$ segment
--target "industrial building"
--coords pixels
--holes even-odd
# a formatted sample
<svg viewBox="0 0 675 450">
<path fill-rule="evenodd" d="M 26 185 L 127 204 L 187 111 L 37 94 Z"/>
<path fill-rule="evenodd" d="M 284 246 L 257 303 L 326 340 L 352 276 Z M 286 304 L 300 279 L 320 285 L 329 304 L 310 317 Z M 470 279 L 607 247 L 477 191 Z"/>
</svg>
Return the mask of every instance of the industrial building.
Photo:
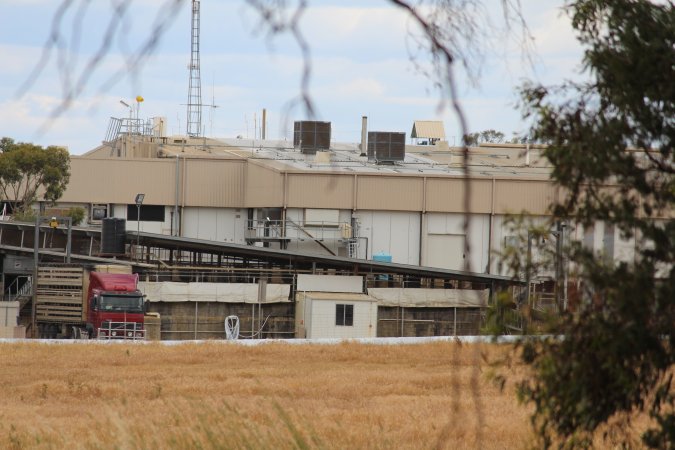
<svg viewBox="0 0 675 450">
<path fill-rule="evenodd" d="M 242 328 L 251 330 L 251 336 L 277 337 L 333 337 L 477 334 L 495 283 L 502 288 L 513 283 L 496 256 L 516 235 L 507 223 L 508 215 L 525 213 L 536 222 L 548 216 L 548 205 L 560 194 L 549 179 L 550 169 L 538 145 L 486 144 L 469 149 L 468 176 L 461 168 L 461 149 L 448 146 L 441 123 L 414 121 L 409 144 L 405 132 L 369 132 L 364 116 L 361 144 L 334 143 L 329 122 L 295 122 L 293 141 L 262 139 L 219 139 L 183 136 L 163 136 L 164 122 L 158 119 L 141 126 L 114 119 L 104 144 L 84 155 L 71 157 L 71 177 L 67 188 L 57 205 L 35 204 L 41 215 L 59 216 L 72 207 L 83 207 L 87 213 L 72 256 L 93 264 L 101 255 L 101 222 L 111 218 L 124 219 L 126 228 L 120 259 L 125 259 L 140 275 L 152 311 L 160 315 L 164 338 L 223 337 L 223 319 L 232 314 L 242 316 Z M 634 241 L 623 241 L 615 230 L 600 223 L 592 229 L 567 226 L 566 238 L 577 239 L 616 260 L 632 261 Z M 10 230 L 3 224 L 0 242 L 5 258 L 3 269 L 5 292 L 14 279 L 29 272 L 26 253 L 34 243 L 20 225 Z M 337 288 L 302 289 L 304 276 L 343 275 Z M 269 300 L 244 285 L 262 280 L 277 293 Z M 545 285 L 554 274 L 541 272 L 535 282 Z M 359 278 L 358 289 L 345 281 L 347 276 Z M 467 208 L 465 204 L 466 188 L 471 189 Z M 57 251 L 51 259 L 58 261 L 64 254 Z M 49 254 L 43 237 L 43 259 Z M 208 284 L 228 282 L 227 288 Z"/>
<path fill-rule="evenodd" d="M 125 218 L 128 228 L 154 233 L 366 259 L 385 254 L 397 263 L 461 270 L 468 261 L 471 272 L 506 274 L 494 257 L 512 235 L 504 220 L 510 214 L 525 213 L 534 218 L 548 216 L 548 205 L 559 195 L 549 178 L 550 167 L 540 156 L 539 145 L 485 144 L 470 150 L 468 187 L 472 190 L 468 211 L 464 207 L 465 176 L 460 167 L 461 150 L 447 146 L 441 126 L 419 121 L 412 126 L 416 136 L 424 136 L 436 145 L 406 145 L 401 142 L 390 156 L 391 136 L 405 133 L 373 132 L 359 144 L 341 144 L 330 141 L 330 123 L 322 143 L 299 144 L 301 131 L 297 130 L 295 141 L 191 138 L 118 133 L 103 145 L 82 156 L 71 157 L 71 180 L 57 208 L 43 206 L 43 211 L 56 212 L 75 205 L 86 208 L 88 224 L 97 225 L 103 217 Z M 615 259 L 632 261 L 634 241 L 622 241 L 616 232 L 599 224 L 592 230 L 571 229 L 571 238 L 582 239 L 597 250 L 610 251 Z M 145 193 L 139 222 L 134 200 L 137 193 Z M 466 238 L 471 243 L 470 254 L 463 253 Z M 385 138 L 384 152 L 373 150 Z M 470 218 L 468 231 L 463 229 L 466 214 Z"/>
<path fill-rule="evenodd" d="M 369 130 L 366 116 L 361 118 L 361 143 L 335 143 L 330 122 L 295 121 L 292 139 L 266 139 L 264 109 L 260 139 L 216 139 L 203 137 L 200 62 L 200 1 L 192 1 L 190 72 L 185 136 L 166 136 L 166 118 L 138 119 L 141 96 L 136 97 L 136 118 L 129 103 L 129 118 L 112 118 L 102 145 L 81 156 L 72 156 L 70 183 L 56 205 L 36 202 L 36 224 L 0 221 L 3 299 L 0 311 L 0 338 L 21 336 L 23 326 L 33 338 L 81 336 L 75 327 L 99 304 L 86 294 L 86 271 L 117 271 L 142 292 L 150 315 L 143 322 L 157 339 L 194 339 L 231 337 L 234 316 L 244 337 L 334 338 L 479 334 L 489 302 L 497 290 L 512 289 L 517 298 L 526 297 L 532 308 L 543 307 L 554 278 L 565 286 L 552 306 L 567 305 L 566 263 L 558 258 L 554 272 L 545 267 L 535 275 L 510 274 L 497 257 L 508 245 L 534 259 L 554 241 L 558 250 L 566 240 L 578 240 L 610 260 L 634 261 L 635 239 L 623 240 L 615 228 L 599 223 L 587 230 L 570 223 L 558 223 L 550 238 L 523 244 L 508 218 L 516 214 L 535 223 L 545 224 L 550 204 L 562 195 L 550 180 L 551 167 L 541 156 L 541 146 L 530 144 L 485 144 L 469 149 L 466 169 L 461 149 L 448 142 L 441 121 L 414 121 L 410 130 Z M 75 206 L 85 210 L 85 222 L 75 227 L 57 221 Z M 50 228 L 40 224 L 43 217 L 55 217 Z"/>
</svg>

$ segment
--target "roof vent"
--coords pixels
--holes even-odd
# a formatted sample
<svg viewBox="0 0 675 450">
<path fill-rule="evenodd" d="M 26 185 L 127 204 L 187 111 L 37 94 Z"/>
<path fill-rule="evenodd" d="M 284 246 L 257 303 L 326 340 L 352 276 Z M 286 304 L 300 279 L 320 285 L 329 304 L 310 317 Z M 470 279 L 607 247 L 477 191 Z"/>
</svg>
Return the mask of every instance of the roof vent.
<svg viewBox="0 0 675 450">
<path fill-rule="evenodd" d="M 314 154 L 318 151 L 323 150 L 329 150 L 331 138 L 331 122 L 309 121 L 294 121 L 294 146 L 297 150 L 299 148 L 303 154 Z"/>
<path fill-rule="evenodd" d="M 375 132 L 368 132 L 368 161 L 380 164 L 390 164 L 399 161 L 403 161 L 405 157 L 405 133 L 401 132 Z"/>
</svg>

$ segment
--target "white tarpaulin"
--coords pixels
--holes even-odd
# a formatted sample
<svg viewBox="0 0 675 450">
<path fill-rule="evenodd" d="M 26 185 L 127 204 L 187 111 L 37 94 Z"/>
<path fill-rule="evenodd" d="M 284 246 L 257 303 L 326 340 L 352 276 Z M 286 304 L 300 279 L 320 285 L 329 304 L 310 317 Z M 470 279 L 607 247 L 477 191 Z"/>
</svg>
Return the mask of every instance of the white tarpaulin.
<svg viewBox="0 0 675 450">
<path fill-rule="evenodd" d="M 242 283 L 191 283 L 169 282 L 138 282 L 139 290 L 146 295 L 147 301 L 154 302 L 212 302 L 235 303 L 258 303 L 258 284 Z M 289 302 L 290 284 L 266 284 L 266 295 L 262 303 L 270 303 Z"/>
<path fill-rule="evenodd" d="M 363 276 L 346 276 L 298 274 L 297 279 L 297 292 L 305 291 L 310 292 L 336 292 L 363 293 Z"/>
<path fill-rule="evenodd" d="M 378 300 L 378 306 L 424 307 L 486 307 L 490 290 L 436 289 L 410 288 L 368 288 L 368 295 Z"/>
</svg>

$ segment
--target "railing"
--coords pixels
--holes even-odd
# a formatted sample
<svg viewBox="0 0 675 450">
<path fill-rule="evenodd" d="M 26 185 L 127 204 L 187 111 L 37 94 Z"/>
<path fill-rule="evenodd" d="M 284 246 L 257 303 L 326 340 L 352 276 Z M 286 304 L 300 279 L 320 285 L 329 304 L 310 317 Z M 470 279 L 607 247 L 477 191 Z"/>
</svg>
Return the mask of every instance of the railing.
<svg viewBox="0 0 675 450">
<path fill-rule="evenodd" d="M 555 293 L 545 293 L 541 292 L 534 294 L 532 299 L 533 309 L 541 312 L 556 313 L 558 312 L 558 305 L 556 299 Z"/>
<path fill-rule="evenodd" d="M 266 220 L 248 220 L 247 227 L 247 237 L 252 238 L 280 238 L 283 234 L 283 221 L 277 220 Z"/>
<path fill-rule="evenodd" d="M 32 295 L 32 277 L 28 276 L 19 276 L 13 281 L 5 291 L 5 297 L 7 301 L 15 301 L 21 297 L 28 296 Z M 19 286 L 20 280 L 24 280 L 23 285 Z"/>
<path fill-rule="evenodd" d="M 146 335 L 146 331 L 143 327 L 143 324 L 134 322 L 106 322 L 107 327 L 101 327 L 97 329 L 97 338 L 100 340 L 110 340 L 114 339 L 127 340 L 144 340 Z M 130 329 L 129 325 L 133 325 Z"/>
<path fill-rule="evenodd" d="M 153 126 L 150 120 L 145 121 L 145 120 L 138 118 L 119 118 L 111 117 L 105 137 L 105 142 L 111 142 L 122 136 L 153 136 Z"/>
<path fill-rule="evenodd" d="M 247 225 L 247 238 L 275 238 L 286 237 L 294 239 L 306 239 L 306 238 L 323 240 L 324 239 L 349 239 L 353 238 L 352 228 L 350 224 L 346 222 L 313 222 L 302 225 L 290 219 L 285 221 L 277 220 L 257 219 L 259 220 L 248 220 Z"/>
<path fill-rule="evenodd" d="M 502 316 L 503 324 L 508 333 L 522 333 L 524 329 L 524 319 L 521 311 L 517 309 L 505 308 L 502 311 Z"/>
</svg>

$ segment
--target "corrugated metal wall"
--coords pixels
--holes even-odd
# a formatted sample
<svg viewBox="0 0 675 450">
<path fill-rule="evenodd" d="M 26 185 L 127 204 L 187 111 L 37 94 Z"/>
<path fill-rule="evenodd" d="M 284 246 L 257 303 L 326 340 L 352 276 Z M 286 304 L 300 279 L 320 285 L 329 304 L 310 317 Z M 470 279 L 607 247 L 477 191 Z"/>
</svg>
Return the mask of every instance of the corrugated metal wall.
<svg viewBox="0 0 675 450">
<path fill-rule="evenodd" d="M 284 181 L 284 174 L 278 171 L 260 165 L 254 162 L 248 162 L 246 168 L 245 207 L 283 207 Z"/>
<path fill-rule="evenodd" d="M 547 181 L 515 180 L 498 180 L 495 190 L 495 213 L 503 214 L 506 213 L 519 213 L 523 211 L 527 211 L 531 214 L 539 215 L 548 214 L 548 207 L 555 198 L 555 189 L 552 183 Z"/>
<path fill-rule="evenodd" d="M 464 201 L 465 183 L 464 179 L 458 178 L 428 178 L 427 183 L 426 210 L 432 212 L 464 212 Z M 486 180 L 471 180 L 471 192 L 472 196 L 470 204 L 471 212 L 478 213 L 491 213 L 492 180 L 488 179 Z"/>
<path fill-rule="evenodd" d="M 415 177 L 372 176 L 358 175 L 357 192 L 357 202 L 356 209 L 364 209 L 369 210 L 376 209 L 381 210 L 404 211 L 421 211 L 423 204 L 424 179 Z"/>
<path fill-rule="evenodd" d="M 353 205 L 353 176 L 343 175 L 289 173 L 287 184 L 287 207 L 312 208 L 347 209 L 352 209 Z"/>
<path fill-rule="evenodd" d="M 245 196 L 244 172 L 246 168 L 246 162 L 242 160 L 215 160 L 193 159 L 186 161 L 184 188 L 185 192 L 185 205 L 196 206 L 231 207 L 243 207 Z"/>
<path fill-rule="evenodd" d="M 412 175 L 333 174 L 305 172 L 286 172 L 264 166 L 263 162 L 231 159 L 180 158 L 180 203 L 185 206 L 239 208 L 267 207 L 318 208 L 357 210 L 453 212 L 464 212 L 464 180 L 460 178 L 429 177 Z M 176 159 L 97 159 L 73 157 L 71 161 L 71 181 L 60 202 L 130 204 L 138 192 L 146 193 L 145 203 L 171 205 L 175 202 L 176 180 Z M 557 193 L 549 180 L 495 179 L 472 179 L 471 211 L 475 213 L 518 213 L 524 210 L 537 215 L 548 214 L 548 206 Z"/>
<path fill-rule="evenodd" d="M 146 193 L 145 204 L 160 205 L 173 204 L 175 196 L 174 184 L 175 174 L 175 161 L 154 159 L 142 160 L 108 159 L 103 160 L 71 157 L 71 179 L 60 202 L 106 203 L 133 204 L 137 193 Z"/>
</svg>

